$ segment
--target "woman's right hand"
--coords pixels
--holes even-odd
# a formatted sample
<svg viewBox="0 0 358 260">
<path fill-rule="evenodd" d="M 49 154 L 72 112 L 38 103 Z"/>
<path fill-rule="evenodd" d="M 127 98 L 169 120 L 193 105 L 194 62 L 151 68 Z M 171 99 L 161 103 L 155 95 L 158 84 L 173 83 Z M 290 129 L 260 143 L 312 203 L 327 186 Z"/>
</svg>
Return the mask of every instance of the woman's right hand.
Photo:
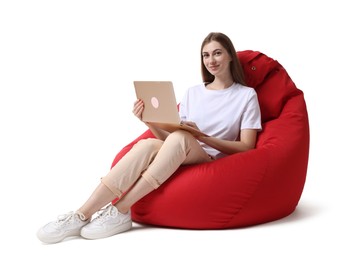
<svg viewBox="0 0 358 260">
<path fill-rule="evenodd" d="M 142 121 L 142 114 L 144 110 L 144 102 L 141 100 L 139 99 L 134 102 L 133 111 L 132 111 L 135 116 L 140 120 Z"/>
<path fill-rule="evenodd" d="M 166 140 L 164 139 L 168 136 L 168 132 L 162 130 L 146 122 L 144 122 L 148 127 L 155 137 L 161 140 Z M 144 110 L 144 104 L 143 100 L 139 99 L 134 102 L 133 111 L 132 111 L 135 116 L 140 120 L 143 122 L 142 118 L 142 114 Z"/>
</svg>

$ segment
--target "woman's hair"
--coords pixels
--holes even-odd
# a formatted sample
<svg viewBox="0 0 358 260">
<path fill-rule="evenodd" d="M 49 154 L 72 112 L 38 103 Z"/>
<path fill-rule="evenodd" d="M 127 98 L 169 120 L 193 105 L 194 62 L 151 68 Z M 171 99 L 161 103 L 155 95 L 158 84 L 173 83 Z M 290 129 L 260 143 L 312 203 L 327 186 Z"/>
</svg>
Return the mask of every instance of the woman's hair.
<svg viewBox="0 0 358 260">
<path fill-rule="evenodd" d="M 237 57 L 236 51 L 232 42 L 225 34 L 216 32 L 208 33 L 208 36 L 203 40 L 201 48 L 201 69 L 203 82 L 208 83 L 213 82 L 215 77 L 207 70 L 203 62 L 202 53 L 204 46 L 212 41 L 215 41 L 221 44 L 226 50 L 232 59 L 230 65 L 230 69 L 232 77 L 234 82 L 239 83 L 243 85 L 246 85 L 244 76 L 243 69 L 239 60 Z"/>
</svg>

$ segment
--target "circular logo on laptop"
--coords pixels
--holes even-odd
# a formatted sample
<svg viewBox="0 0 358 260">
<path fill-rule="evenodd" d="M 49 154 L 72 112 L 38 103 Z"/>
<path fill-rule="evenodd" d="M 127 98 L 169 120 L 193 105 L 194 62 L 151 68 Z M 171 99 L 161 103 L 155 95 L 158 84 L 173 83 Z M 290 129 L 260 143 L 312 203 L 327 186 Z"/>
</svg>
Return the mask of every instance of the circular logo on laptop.
<svg viewBox="0 0 358 260">
<path fill-rule="evenodd" d="M 157 109 L 159 106 L 159 101 L 156 97 L 152 97 L 151 99 L 151 103 L 154 108 Z"/>
</svg>

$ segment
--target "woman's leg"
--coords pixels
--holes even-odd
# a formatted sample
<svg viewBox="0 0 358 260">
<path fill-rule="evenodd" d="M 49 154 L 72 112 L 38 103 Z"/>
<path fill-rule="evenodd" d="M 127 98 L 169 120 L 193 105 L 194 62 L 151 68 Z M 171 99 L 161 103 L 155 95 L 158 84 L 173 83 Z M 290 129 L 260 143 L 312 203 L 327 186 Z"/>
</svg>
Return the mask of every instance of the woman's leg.
<svg viewBox="0 0 358 260">
<path fill-rule="evenodd" d="M 131 206 L 143 197 L 161 185 L 165 181 L 183 164 L 195 164 L 204 162 L 208 162 L 213 160 L 202 148 L 196 139 L 191 134 L 186 131 L 176 131 L 168 136 L 152 163 L 149 166 L 142 174 L 142 176 L 122 199 L 119 200 L 115 205 L 120 212 L 125 213 L 129 210 Z"/>
<path fill-rule="evenodd" d="M 180 165 L 193 164 L 212 161 L 212 159 L 205 151 L 200 145 L 196 138 L 192 136 L 189 132 L 182 130 L 174 132 L 168 136 L 154 160 L 144 172 L 143 171 L 142 177 L 148 181 L 155 189 L 157 188 L 166 180 L 178 169 Z"/>
<path fill-rule="evenodd" d="M 88 199 L 77 211 L 77 212 L 81 212 L 85 217 L 85 219 L 90 219 L 93 214 L 113 200 L 117 197 L 115 194 L 102 183 L 100 183 Z"/>
<path fill-rule="evenodd" d="M 88 199 L 77 211 L 80 212 L 88 219 L 95 213 L 117 197 L 121 197 L 126 191 L 130 189 L 140 176 L 140 175 L 148 166 L 152 162 L 162 145 L 163 141 L 155 139 L 144 139 L 135 144 L 131 150 L 114 166 L 106 176 L 102 178 L 100 183 Z"/>
<path fill-rule="evenodd" d="M 184 131 L 177 131 L 166 138 L 165 142 L 155 139 L 149 139 L 138 142 L 111 170 L 106 176 L 102 178 L 102 182 L 95 190 L 89 198 L 77 212 L 71 212 L 61 217 L 56 221 L 51 222 L 39 229 L 37 235 L 40 240 L 47 243 L 56 243 L 70 236 L 75 236 L 80 234 L 86 238 L 93 239 L 106 237 L 123 232 L 130 229 L 132 225 L 130 214 L 120 214 L 118 210 L 123 213 L 127 212 L 134 203 L 156 188 L 172 175 L 181 164 L 189 164 L 203 162 L 212 160 L 200 146 L 196 139 L 188 133 Z M 116 196 L 123 197 L 116 205 L 117 208 L 111 206 L 106 208 L 98 217 L 88 224 L 90 216 L 113 200 Z M 139 178 L 141 174 L 143 178 Z"/>
<path fill-rule="evenodd" d="M 118 201 L 115 205 L 117 207 L 118 211 L 124 214 L 128 212 L 133 204 L 154 190 L 153 186 L 148 183 L 144 178 L 139 178 L 139 179 L 135 184 L 131 190 Z"/>
</svg>

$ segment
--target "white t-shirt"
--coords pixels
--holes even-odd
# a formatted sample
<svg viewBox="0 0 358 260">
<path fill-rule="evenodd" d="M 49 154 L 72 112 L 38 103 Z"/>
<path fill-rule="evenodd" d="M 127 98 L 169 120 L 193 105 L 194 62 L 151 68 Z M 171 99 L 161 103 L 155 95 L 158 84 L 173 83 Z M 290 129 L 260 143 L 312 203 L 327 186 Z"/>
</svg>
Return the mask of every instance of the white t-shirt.
<svg viewBox="0 0 358 260">
<path fill-rule="evenodd" d="M 204 83 L 188 89 L 180 103 L 179 112 L 181 120 L 195 122 L 199 129 L 203 132 L 211 136 L 226 140 L 235 141 L 239 135 L 241 129 L 254 129 L 261 130 L 261 114 L 256 92 L 253 88 L 247 87 L 235 82 L 231 87 L 221 90 L 210 90 L 206 88 Z M 215 158 L 223 157 L 226 155 L 205 144 L 200 142 L 203 148 L 207 153 Z"/>
</svg>

